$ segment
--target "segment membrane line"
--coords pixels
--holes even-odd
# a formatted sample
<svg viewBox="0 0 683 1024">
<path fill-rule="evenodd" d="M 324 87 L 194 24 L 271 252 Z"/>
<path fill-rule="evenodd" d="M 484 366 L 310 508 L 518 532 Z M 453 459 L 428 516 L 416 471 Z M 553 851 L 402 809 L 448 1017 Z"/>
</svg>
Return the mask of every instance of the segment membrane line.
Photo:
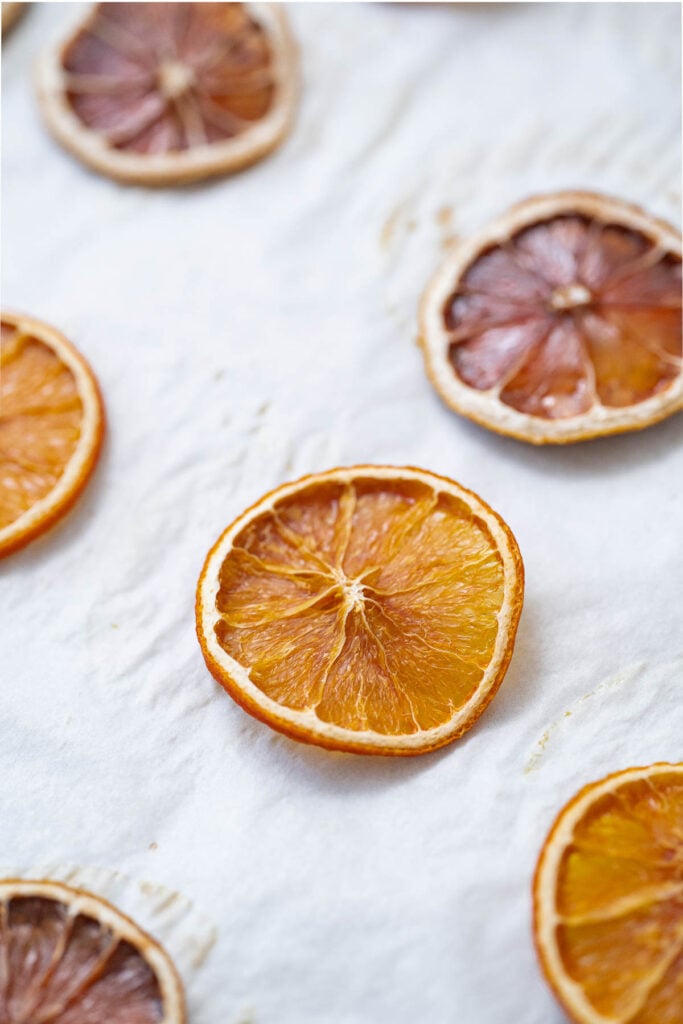
<svg viewBox="0 0 683 1024">
<path fill-rule="evenodd" d="M 512 327 L 522 326 L 535 319 L 541 319 L 540 312 L 536 311 L 520 317 L 513 315 L 508 318 L 479 323 L 470 327 L 463 325 L 449 332 L 449 344 L 456 344 L 475 339 L 488 331 Z"/>
<path fill-rule="evenodd" d="M 70 913 L 64 917 L 61 933 L 56 943 L 50 960 L 35 986 L 33 998 L 21 1008 L 21 1014 L 25 1019 L 37 1012 L 38 1016 L 30 1017 L 39 1024 L 47 1018 L 40 1016 L 42 998 L 44 994 L 41 991 L 53 976 L 63 957 L 72 933 L 74 918 Z"/>
<path fill-rule="evenodd" d="M 501 393 L 524 368 L 530 360 L 536 356 L 539 350 L 548 341 L 552 331 L 556 328 L 557 324 L 552 322 L 536 341 L 531 343 L 496 384 L 485 392 L 499 399 Z"/>
<path fill-rule="evenodd" d="M 337 614 L 337 638 L 331 649 L 329 657 L 316 688 L 317 692 L 312 697 L 311 708 L 315 711 L 323 699 L 326 685 L 331 671 L 334 665 L 339 659 L 346 643 L 347 636 L 346 627 L 352 605 L 348 601 L 344 601 Z"/>
<path fill-rule="evenodd" d="M 221 130 L 237 134 L 252 126 L 250 122 L 242 118 L 217 104 L 207 95 L 203 95 L 201 101 L 201 109 L 203 118 L 215 127 Z"/>
<path fill-rule="evenodd" d="M 241 73 L 228 69 L 220 75 L 231 79 L 230 84 L 218 87 L 203 82 L 203 90 L 207 95 L 215 97 L 223 97 L 249 95 L 269 88 L 273 83 L 272 74 L 268 68 L 258 68 L 251 71 Z"/>
<path fill-rule="evenodd" d="M 569 915 L 558 914 L 558 922 L 571 927 L 614 920 L 627 916 L 639 910 L 683 895 L 683 881 L 645 888 L 638 892 L 631 893 L 616 900 L 608 907 L 588 912 Z"/>
<path fill-rule="evenodd" d="M 305 555 L 309 557 L 322 567 L 325 575 L 329 575 L 330 567 L 324 559 L 316 550 L 306 543 L 305 538 L 288 527 L 282 520 L 276 507 L 270 510 L 274 522 L 278 531 L 283 539 Z"/>
<path fill-rule="evenodd" d="M 146 86 L 151 90 L 154 84 L 154 77 L 151 72 L 141 71 L 138 77 L 128 76 L 124 78 L 115 76 L 69 72 L 64 73 L 64 87 L 67 92 L 83 95 L 117 95 Z"/>
<path fill-rule="evenodd" d="M 118 938 L 112 933 L 108 944 L 103 951 L 97 958 L 88 972 L 74 991 L 68 995 L 65 1001 L 52 1012 L 40 1016 L 35 1020 L 35 1024 L 52 1024 L 59 1019 L 60 1015 L 81 998 L 90 986 L 100 978 L 119 944 Z"/>
<path fill-rule="evenodd" d="M 679 936 L 670 949 L 662 958 L 658 965 L 650 972 L 641 989 L 641 994 L 635 996 L 635 1006 L 629 1011 L 624 1023 L 627 1024 L 639 1015 L 646 1007 L 650 996 L 658 985 L 664 978 L 669 969 L 683 950 L 683 926 L 679 931 Z"/>
<path fill-rule="evenodd" d="M 241 623 L 236 623 L 231 620 L 230 613 L 217 611 L 218 616 L 232 629 L 243 630 L 249 630 L 271 625 L 276 621 L 293 618 L 308 610 L 339 589 L 337 584 L 333 584 L 322 592 L 296 605 L 292 605 L 285 611 L 278 612 L 276 617 L 269 615 L 263 619 Z"/>
<path fill-rule="evenodd" d="M 340 531 L 340 537 L 335 546 L 335 566 L 341 570 L 347 553 L 353 526 L 353 520 L 357 505 L 357 493 L 353 483 L 347 482 L 344 486 L 339 503 L 339 511 L 335 528 L 335 540 L 338 527 Z"/>
<path fill-rule="evenodd" d="M 474 667 L 480 671 L 484 671 L 481 665 L 474 661 L 464 658 L 453 650 L 447 650 L 434 645 L 418 633 L 407 630 L 393 618 L 389 612 L 378 602 L 368 596 L 367 600 L 378 608 L 380 612 L 396 629 L 400 631 L 400 635 L 417 641 L 434 652 L 455 660 L 468 667 Z"/>
<path fill-rule="evenodd" d="M 386 656 L 386 652 L 383 645 L 371 627 L 366 614 L 365 609 L 361 603 L 359 610 L 367 632 L 374 643 L 377 651 L 380 662 L 388 678 L 394 687 L 395 691 L 404 698 L 410 709 L 410 714 L 417 731 L 422 731 L 416 716 L 415 708 L 409 695 L 389 667 Z"/>
<path fill-rule="evenodd" d="M 173 103 L 182 124 L 187 143 L 193 148 L 207 144 L 209 140 L 196 98 L 190 92 L 173 97 Z"/>
<path fill-rule="evenodd" d="M 86 30 L 120 55 L 136 63 L 141 60 L 152 69 L 156 59 L 154 49 L 144 44 L 132 33 L 111 21 L 100 11 Z"/>
<path fill-rule="evenodd" d="M 233 550 L 237 552 L 257 567 L 269 573 L 282 576 L 291 577 L 295 579 L 301 577 L 309 577 L 325 579 L 332 579 L 329 569 L 325 574 L 321 570 L 315 569 L 294 568 L 281 564 L 267 562 L 259 556 L 239 545 L 234 545 Z"/>
<path fill-rule="evenodd" d="M 162 104 L 160 109 L 148 111 L 144 110 L 129 117 L 128 121 L 117 127 L 111 129 L 103 134 L 111 146 L 121 146 L 132 142 L 145 131 L 164 117 L 168 109 L 166 103 L 159 100 Z"/>
</svg>

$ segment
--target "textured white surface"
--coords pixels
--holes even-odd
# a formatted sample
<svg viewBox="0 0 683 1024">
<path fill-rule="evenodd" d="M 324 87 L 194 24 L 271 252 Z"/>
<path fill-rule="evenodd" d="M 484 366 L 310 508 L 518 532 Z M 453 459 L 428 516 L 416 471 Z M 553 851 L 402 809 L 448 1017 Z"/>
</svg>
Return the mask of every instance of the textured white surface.
<svg viewBox="0 0 683 1024">
<path fill-rule="evenodd" d="M 674 4 L 314 5 L 291 11 L 303 54 L 305 93 L 296 130 L 278 155 L 241 176 L 185 190 L 155 192 L 121 187 L 89 173 L 51 142 L 39 124 L 28 74 L 34 55 L 74 17 L 69 4 L 36 4 L 3 47 L 3 303 L 53 322 L 82 349 L 100 375 L 111 427 L 98 474 L 68 522 L 0 567 L 0 820 L 3 860 L 27 866 L 62 861 L 103 866 L 180 891 L 217 926 L 217 943 L 191 987 L 192 1024 L 452 1024 L 558 1024 L 563 1020 L 539 975 L 531 943 L 529 884 L 539 846 L 558 808 L 583 783 L 625 766 L 681 756 L 683 416 L 640 434 L 559 450 L 537 450 L 489 434 L 443 409 L 424 377 L 415 339 L 416 302 L 450 232 L 466 233 L 526 194 L 561 186 L 613 191 L 680 221 L 680 12 Z M 526 601 L 513 662 L 499 695 L 475 729 L 450 748 L 413 761 L 383 761 L 332 754 L 295 744 L 250 719 L 210 680 L 194 637 L 193 592 L 205 552 L 223 527 L 262 492 L 302 472 L 358 461 L 413 463 L 450 475 L 492 503 L 516 532 L 528 569 Z"/>
</svg>

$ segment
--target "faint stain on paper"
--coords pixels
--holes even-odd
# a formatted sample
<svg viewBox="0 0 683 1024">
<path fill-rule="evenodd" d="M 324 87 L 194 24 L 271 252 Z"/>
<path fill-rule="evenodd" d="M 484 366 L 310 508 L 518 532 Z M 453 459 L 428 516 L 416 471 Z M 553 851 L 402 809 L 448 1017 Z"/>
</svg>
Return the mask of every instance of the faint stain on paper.
<svg viewBox="0 0 683 1024">
<path fill-rule="evenodd" d="M 241 1012 L 234 1020 L 234 1024 L 256 1024 L 256 1019 L 255 1012 L 252 1008 Z"/>
<path fill-rule="evenodd" d="M 643 664 L 637 664 L 602 683 L 592 691 L 585 694 L 572 703 L 569 708 L 565 710 L 560 718 L 549 725 L 537 742 L 535 747 L 525 766 L 525 775 L 537 770 L 544 756 L 548 746 L 557 733 L 582 706 L 593 699 L 605 693 L 616 690 L 632 680 L 644 668 Z"/>
<path fill-rule="evenodd" d="M 443 249 L 450 249 L 459 241 L 459 237 L 454 230 L 454 212 L 452 206 L 446 204 L 439 207 L 435 214 L 435 218 L 440 234 L 440 244 Z"/>
<path fill-rule="evenodd" d="M 420 219 L 415 209 L 415 201 L 411 198 L 407 198 L 396 204 L 390 212 L 383 224 L 380 234 L 380 248 L 386 252 L 390 251 L 396 243 L 400 243 L 420 226 Z M 453 206 L 443 202 L 433 213 L 433 220 L 439 236 L 438 243 L 442 249 L 450 249 L 459 239 L 454 230 L 454 215 Z"/>
<path fill-rule="evenodd" d="M 380 235 L 380 246 L 384 251 L 389 250 L 397 235 L 403 235 L 415 229 L 416 223 L 411 214 L 412 210 L 412 199 L 407 199 L 398 203 L 389 214 L 382 227 Z"/>
</svg>

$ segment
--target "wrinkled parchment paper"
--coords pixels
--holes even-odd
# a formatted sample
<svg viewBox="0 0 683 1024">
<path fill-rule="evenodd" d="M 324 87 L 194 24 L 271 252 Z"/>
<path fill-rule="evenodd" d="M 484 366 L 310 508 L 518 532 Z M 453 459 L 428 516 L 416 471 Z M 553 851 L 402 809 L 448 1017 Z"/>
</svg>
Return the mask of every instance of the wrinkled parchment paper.
<svg viewBox="0 0 683 1024">
<path fill-rule="evenodd" d="M 538 850 L 555 814 L 580 785 L 624 766 L 681 757 L 683 416 L 639 434 L 561 449 L 538 450 L 488 433 L 445 410 L 426 381 L 415 342 L 417 297 L 446 246 L 527 194 L 565 186 L 611 191 L 680 222 L 680 11 L 676 4 L 294 5 L 291 12 L 303 59 L 304 94 L 297 126 L 281 152 L 242 175 L 182 190 L 126 189 L 87 171 L 50 141 L 39 121 L 29 75 L 35 56 L 79 14 L 78 5 L 35 4 L 3 46 L 3 304 L 53 322 L 82 349 L 98 373 L 108 405 L 109 434 L 101 464 L 81 503 L 64 524 L 0 567 L 0 780 L 2 860 L 14 865 L 76 864 L 104 871 L 88 875 L 96 892 L 113 871 L 178 892 L 216 928 L 216 943 L 198 972 L 183 959 L 193 1024 L 556 1024 L 564 1020 L 539 975 L 531 942 L 529 885 Z M 478 492 L 506 518 L 519 540 L 527 570 L 526 601 L 511 669 L 497 699 L 469 735 L 438 753 L 412 760 L 376 760 L 328 753 L 291 742 L 248 717 L 211 681 L 194 638 L 193 593 L 204 555 L 222 528 L 261 493 L 304 472 L 361 461 L 417 464 L 451 476 Z"/>
</svg>

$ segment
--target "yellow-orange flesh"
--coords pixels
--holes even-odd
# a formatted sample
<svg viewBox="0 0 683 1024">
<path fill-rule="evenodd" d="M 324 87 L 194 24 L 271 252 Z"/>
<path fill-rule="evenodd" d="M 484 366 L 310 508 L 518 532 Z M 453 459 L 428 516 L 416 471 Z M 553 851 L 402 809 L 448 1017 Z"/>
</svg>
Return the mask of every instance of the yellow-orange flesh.
<svg viewBox="0 0 683 1024">
<path fill-rule="evenodd" d="M 90 22 L 67 47 L 61 62 L 67 75 L 67 99 L 73 112 L 85 126 L 105 137 L 112 147 L 130 152 L 154 154 L 176 152 L 236 137 L 269 111 L 274 97 L 272 58 L 266 34 L 239 3 L 112 3 L 98 4 Z"/>
<path fill-rule="evenodd" d="M 73 454 L 80 438 L 83 409 L 74 375 L 49 346 L 3 321 L 0 345 L 0 528 L 8 526 L 52 490 Z"/>
<path fill-rule="evenodd" d="M 53 899 L 31 896 L 17 896 L 0 903 L 0 1021 L 4 1024 L 154 1024 L 163 1020 L 163 1007 L 157 978 L 145 959 L 133 945 L 120 939 L 95 919 L 82 915 L 71 915 L 67 906 Z"/>
<path fill-rule="evenodd" d="M 390 735 L 407 735 L 446 723 L 475 691 L 491 658 L 498 629 L 497 615 L 503 602 L 503 564 L 487 528 L 461 500 L 416 481 L 358 479 L 352 482 L 318 482 L 282 500 L 243 527 L 222 565 L 216 605 L 220 617 L 214 630 L 221 648 L 249 670 L 251 680 L 264 694 L 290 709 L 311 709 L 319 719 L 350 730 L 369 730 Z"/>
<path fill-rule="evenodd" d="M 522 413 L 548 420 L 577 416 L 599 406 L 614 408 L 636 405 L 666 388 L 681 371 L 681 261 L 637 231 L 568 213 L 533 225 L 512 236 L 506 244 L 491 248 L 474 260 L 443 309 L 444 325 L 451 338 L 449 356 L 453 370 L 464 384 L 482 392 L 493 388 L 502 403 Z"/>
<path fill-rule="evenodd" d="M 626 782 L 593 804 L 574 830 L 573 838 L 562 859 L 557 879 L 558 947 L 568 975 L 582 986 L 592 1006 L 608 1019 L 631 1024 L 680 1024 L 683 1019 L 683 773 L 658 773 L 649 778 Z"/>
</svg>

